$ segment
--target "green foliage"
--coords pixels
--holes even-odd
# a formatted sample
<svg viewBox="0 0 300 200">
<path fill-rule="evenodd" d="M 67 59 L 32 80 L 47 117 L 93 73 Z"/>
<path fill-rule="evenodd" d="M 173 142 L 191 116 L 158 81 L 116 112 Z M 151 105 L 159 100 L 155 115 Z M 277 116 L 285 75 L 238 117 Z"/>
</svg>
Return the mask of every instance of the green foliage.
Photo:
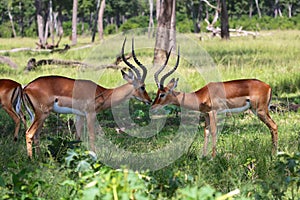
<svg viewBox="0 0 300 200">
<path fill-rule="evenodd" d="M 188 33 L 193 32 L 194 28 L 194 26 L 193 21 L 187 18 L 185 14 L 177 14 L 176 19 L 176 30 L 181 33 Z"/>
<path fill-rule="evenodd" d="M 229 22 L 231 28 L 236 28 L 243 27 L 244 30 L 251 30 L 255 31 L 268 30 L 276 30 L 278 29 L 283 30 L 287 30 L 289 29 L 294 30 L 298 30 L 300 29 L 299 16 L 295 16 L 291 18 L 283 17 L 278 17 L 276 18 L 268 16 L 263 16 L 262 18 L 254 17 L 250 18 L 247 16 L 241 16 L 243 17 L 230 19 Z"/>
<path fill-rule="evenodd" d="M 13 33 L 12 32 L 11 23 L 8 21 L 0 25 L 0 37 L 5 38 L 11 38 Z"/>
<path fill-rule="evenodd" d="M 120 31 L 124 31 L 124 32 L 132 29 L 143 28 L 147 27 L 148 25 L 148 17 L 146 16 L 140 16 L 136 17 L 133 17 L 128 20 L 121 25 L 120 27 Z"/>
<path fill-rule="evenodd" d="M 104 33 L 107 35 L 111 34 L 115 34 L 116 32 L 116 25 L 112 24 L 108 25 L 104 28 Z"/>
<path fill-rule="evenodd" d="M 69 150 L 66 159 L 66 165 L 68 172 L 72 178 L 64 181 L 61 186 L 67 186 L 71 188 L 69 196 L 67 199 L 130 199 L 146 199 L 148 195 L 147 192 L 147 176 L 131 170 L 123 169 L 115 170 L 108 167 L 105 167 L 98 163 L 95 156 L 92 152 L 88 152 L 76 151 Z"/>
</svg>

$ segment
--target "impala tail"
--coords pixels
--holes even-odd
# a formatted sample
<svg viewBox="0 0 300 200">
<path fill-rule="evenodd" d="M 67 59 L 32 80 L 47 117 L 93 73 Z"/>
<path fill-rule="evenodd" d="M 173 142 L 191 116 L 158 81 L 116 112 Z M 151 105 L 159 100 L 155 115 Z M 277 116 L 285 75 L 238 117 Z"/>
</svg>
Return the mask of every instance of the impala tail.
<svg viewBox="0 0 300 200">
<path fill-rule="evenodd" d="M 22 98 L 22 88 L 20 87 L 16 87 L 13 92 L 11 99 L 11 100 L 13 107 L 14 110 L 17 115 L 20 116 L 21 112 Z"/>
<path fill-rule="evenodd" d="M 29 97 L 26 93 L 23 93 L 22 97 L 23 101 L 23 102 L 25 109 L 29 115 L 30 116 L 30 120 L 32 123 L 34 119 L 34 115 L 32 111 L 30 110 L 33 109 L 34 111 L 34 107 Z"/>
</svg>

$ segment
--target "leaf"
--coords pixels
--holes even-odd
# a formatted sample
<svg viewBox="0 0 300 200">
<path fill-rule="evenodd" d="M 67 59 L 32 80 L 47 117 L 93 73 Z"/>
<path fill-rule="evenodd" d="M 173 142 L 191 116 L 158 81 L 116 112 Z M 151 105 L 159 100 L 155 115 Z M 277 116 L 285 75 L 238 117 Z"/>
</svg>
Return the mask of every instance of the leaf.
<svg viewBox="0 0 300 200">
<path fill-rule="evenodd" d="M 83 160 L 81 162 L 80 160 L 76 168 L 76 171 L 81 172 L 86 171 L 92 168 L 91 167 L 91 166 L 87 161 Z"/>
<path fill-rule="evenodd" d="M 74 160 L 75 160 L 75 159 L 78 155 L 75 151 L 71 150 L 68 150 L 67 153 L 67 155 L 65 159 L 67 166 L 68 167 L 70 167 L 71 162 Z"/>
<path fill-rule="evenodd" d="M 76 186 L 76 182 L 72 180 L 66 180 L 62 183 L 60 184 L 63 185 L 67 185 L 72 186 Z"/>
<path fill-rule="evenodd" d="M 97 195 L 99 196 L 99 189 L 95 187 L 90 187 L 92 188 L 89 188 L 83 191 L 83 194 L 82 199 L 89 200 L 94 200 Z"/>
</svg>

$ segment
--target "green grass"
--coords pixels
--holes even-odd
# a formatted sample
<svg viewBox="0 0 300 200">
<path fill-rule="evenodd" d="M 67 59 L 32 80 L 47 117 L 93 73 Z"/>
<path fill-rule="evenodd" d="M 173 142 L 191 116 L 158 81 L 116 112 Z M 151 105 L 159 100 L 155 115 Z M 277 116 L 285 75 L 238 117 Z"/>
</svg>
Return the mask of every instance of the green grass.
<svg viewBox="0 0 300 200">
<path fill-rule="evenodd" d="M 203 119 L 199 125 L 190 125 L 194 139 L 192 144 L 181 157 L 167 166 L 157 171 L 142 171 L 137 174 L 133 172 L 119 171 L 106 167 L 101 161 L 94 161 L 86 154 L 85 147 L 76 147 L 73 142 L 75 129 L 73 116 L 51 114 L 46 121 L 42 132 L 41 141 L 42 154 L 31 161 L 27 159 L 24 130 L 22 125 L 18 142 L 13 142 L 14 123 L 5 112 L 1 109 L 0 134 L 0 198 L 5 199 L 38 199 L 67 199 L 82 198 L 89 194 L 94 194 L 101 198 L 113 198 L 113 195 L 130 197 L 134 195 L 148 199 L 199 199 L 207 195 L 212 199 L 239 188 L 240 192 L 235 199 L 270 199 L 283 198 L 298 199 L 300 191 L 295 185 L 300 182 L 299 171 L 300 167 L 298 154 L 300 146 L 300 112 L 271 112 L 271 116 L 278 125 L 279 139 L 279 151 L 288 153 L 283 156 L 271 155 L 271 136 L 267 127 L 252 114 L 245 113 L 227 117 L 218 136 L 217 156 L 213 160 L 210 156 L 202 159 L 203 135 Z M 299 31 L 274 31 L 270 32 L 261 32 L 257 38 L 233 38 L 229 41 L 222 41 L 216 38 L 199 41 L 196 35 L 186 35 L 193 40 L 195 45 L 203 48 L 212 58 L 220 75 L 222 80 L 246 78 L 257 78 L 271 85 L 273 89 L 273 103 L 300 103 L 300 65 Z M 33 57 L 40 59 L 50 58 L 88 62 L 100 65 L 113 62 L 121 47 L 123 36 L 109 38 L 103 43 L 99 43 L 93 48 L 70 51 L 65 54 L 53 53 L 23 52 L 4 54 L 20 65 L 16 71 L 0 63 L 1 78 L 11 78 L 25 84 L 41 75 L 57 74 L 72 77 L 90 78 L 104 87 L 115 87 L 124 83 L 119 71 L 110 69 L 92 70 L 66 66 L 43 66 L 31 72 L 23 72 L 28 60 Z M 131 152 L 151 152 L 164 147 L 177 139 L 180 116 L 176 116 L 176 108 L 170 107 L 166 126 L 157 134 L 148 138 L 136 138 L 127 134 L 117 133 L 111 110 L 101 112 L 98 117 L 105 133 L 104 137 L 115 145 Z M 173 77 L 180 77 L 178 88 L 187 91 L 197 90 L 206 83 L 204 75 L 212 75 L 206 72 L 201 74 L 189 64 L 187 52 L 197 55 L 197 51 L 184 43 L 179 43 L 182 57 L 178 70 Z M 130 100 L 130 115 L 135 123 L 145 126 L 150 123 L 149 107 L 135 100 Z M 138 57 L 146 66 L 151 66 L 153 50 L 143 48 L 152 43 L 137 35 L 135 44 Z M 0 50 L 24 47 L 34 48 L 35 39 L 19 38 L 14 40 L 0 39 Z M 153 69 L 149 69 L 147 80 L 147 89 L 153 99 L 155 96 L 156 87 L 153 82 Z M 79 38 L 79 43 L 76 47 L 82 46 L 89 42 L 89 38 Z M 58 152 L 54 158 L 49 155 L 52 150 Z M 125 49 L 129 51 L 130 46 L 128 41 Z M 65 37 L 61 44 L 69 43 Z M 170 61 L 170 67 L 175 61 L 174 57 Z M 69 162 L 64 162 L 67 155 Z M 195 60 L 199 58 L 191 56 Z"/>
</svg>

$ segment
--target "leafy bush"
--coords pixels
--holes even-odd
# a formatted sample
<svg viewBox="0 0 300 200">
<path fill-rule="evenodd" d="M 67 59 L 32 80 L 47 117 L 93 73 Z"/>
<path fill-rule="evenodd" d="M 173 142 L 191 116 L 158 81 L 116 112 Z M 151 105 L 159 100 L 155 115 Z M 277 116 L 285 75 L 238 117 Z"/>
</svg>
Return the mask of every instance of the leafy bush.
<svg viewBox="0 0 300 200">
<path fill-rule="evenodd" d="M 111 34 L 115 34 L 116 32 L 116 25 L 112 24 L 108 25 L 107 25 L 104 30 L 104 33 L 107 35 Z"/>
<path fill-rule="evenodd" d="M 129 19 L 124 23 L 120 26 L 120 31 L 127 31 L 133 29 L 139 28 L 143 28 L 148 27 L 148 17 L 146 16 L 139 16 L 137 17 L 133 17 Z"/>
</svg>

